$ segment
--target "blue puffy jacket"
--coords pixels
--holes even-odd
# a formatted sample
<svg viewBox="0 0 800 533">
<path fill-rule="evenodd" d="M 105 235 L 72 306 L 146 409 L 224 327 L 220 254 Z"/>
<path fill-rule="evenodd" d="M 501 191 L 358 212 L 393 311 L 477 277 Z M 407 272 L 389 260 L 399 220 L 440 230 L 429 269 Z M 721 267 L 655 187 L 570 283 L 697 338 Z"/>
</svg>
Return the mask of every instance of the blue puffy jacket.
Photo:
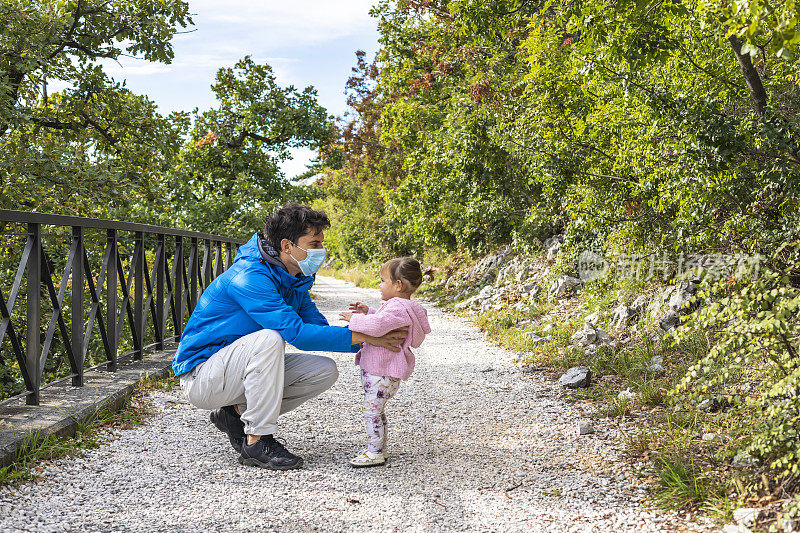
<svg viewBox="0 0 800 533">
<path fill-rule="evenodd" d="M 258 233 L 239 249 L 233 265 L 213 281 L 202 294 L 185 328 L 173 361 L 175 375 L 186 373 L 209 358 L 218 350 L 247 334 L 263 329 L 274 329 L 289 343 L 301 350 L 310 351 L 333 351 L 344 352 L 357 351 L 358 346 L 351 346 L 351 331 L 346 327 L 330 326 L 311 300 L 308 292 L 314 281 L 314 277 L 291 275 L 272 258 L 263 256 L 258 245 Z"/>
</svg>

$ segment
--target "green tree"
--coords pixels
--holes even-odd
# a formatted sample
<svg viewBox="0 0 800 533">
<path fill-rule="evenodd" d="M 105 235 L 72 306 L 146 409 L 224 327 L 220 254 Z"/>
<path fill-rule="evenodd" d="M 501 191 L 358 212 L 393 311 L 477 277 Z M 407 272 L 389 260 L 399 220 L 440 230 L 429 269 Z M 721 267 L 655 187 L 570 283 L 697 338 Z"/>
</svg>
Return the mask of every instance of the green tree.
<svg viewBox="0 0 800 533">
<path fill-rule="evenodd" d="M 189 141 L 183 147 L 179 163 L 172 174 L 173 203 L 181 208 L 181 214 L 186 224 L 198 230 L 240 234 L 244 235 L 259 226 L 263 213 L 277 203 L 284 202 L 294 194 L 292 186 L 279 169 L 279 164 L 289 158 L 291 148 L 304 146 L 324 151 L 332 139 L 333 124 L 325 109 L 317 103 L 314 87 L 298 90 L 291 86 L 280 88 L 270 66 L 256 64 L 248 55 L 231 68 L 220 68 L 212 88 L 219 102 L 218 108 L 196 114 Z"/>
<path fill-rule="evenodd" d="M 163 205 L 157 205 L 163 196 L 158 175 L 170 165 L 189 120 L 185 113 L 162 118 L 149 98 L 136 95 L 105 75 L 99 59 L 114 59 L 127 55 L 169 64 L 173 56 L 171 39 L 178 29 L 191 23 L 186 2 L 175 0 L 138 0 L 124 1 L 76 0 L 55 2 L 6 0 L 0 2 L 0 162 L 0 203 L 3 207 L 105 216 L 130 216 L 156 221 L 164 219 Z"/>
<path fill-rule="evenodd" d="M 386 217 L 404 236 L 398 242 L 479 250 L 507 241 L 509 235 L 528 243 L 566 225 L 568 240 L 585 240 L 637 250 L 694 251 L 706 249 L 768 253 L 782 243 L 797 238 L 800 215 L 800 176 L 797 171 L 797 65 L 788 59 L 795 48 L 794 4 L 779 5 L 772 12 L 756 1 L 720 10 L 679 1 L 626 3 L 598 1 L 543 3 L 525 0 L 475 0 L 423 1 L 380 2 L 373 12 L 379 18 L 380 46 L 375 65 L 374 88 L 358 92 L 355 127 L 344 131 L 344 146 L 353 145 L 346 168 L 355 181 L 382 185 Z"/>
</svg>

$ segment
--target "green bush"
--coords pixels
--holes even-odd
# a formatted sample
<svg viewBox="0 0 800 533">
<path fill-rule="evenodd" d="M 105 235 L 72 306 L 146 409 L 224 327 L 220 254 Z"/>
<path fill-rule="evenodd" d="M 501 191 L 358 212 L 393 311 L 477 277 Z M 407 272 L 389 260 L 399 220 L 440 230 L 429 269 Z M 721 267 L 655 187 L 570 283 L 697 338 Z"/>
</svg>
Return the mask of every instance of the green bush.
<svg viewBox="0 0 800 533">
<path fill-rule="evenodd" d="M 694 313 L 676 335 L 680 341 L 699 331 L 708 331 L 716 339 L 709 352 L 690 368 L 674 392 L 688 394 L 695 399 L 710 394 L 725 397 L 731 404 L 755 409 L 757 414 L 747 450 L 752 456 L 760 458 L 777 473 L 778 478 L 796 478 L 800 473 L 800 361 L 798 354 L 800 347 L 800 291 L 797 284 L 800 268 L 798 244 L 781 247 L 768 263 L 763 262 L 760 273 L 734 276 L 708 284 L 700 296 L 709 300 L 707 305 Z"/>
</svg>

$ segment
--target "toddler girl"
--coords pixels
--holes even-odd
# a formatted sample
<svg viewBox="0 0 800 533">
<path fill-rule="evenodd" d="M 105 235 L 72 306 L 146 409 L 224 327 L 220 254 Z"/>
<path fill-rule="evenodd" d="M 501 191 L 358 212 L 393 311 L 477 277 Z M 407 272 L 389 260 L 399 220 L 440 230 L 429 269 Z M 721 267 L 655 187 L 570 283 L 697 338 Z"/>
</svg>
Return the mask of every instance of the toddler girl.
<svg viewBox="0 0 800 533">
<path fill-rule="evenodd" d="M 412 373 L 416 361 L 410 347 L 418 348 L 430 330 L 426 310 L 418 303 L 410 300 L 411 296 L 421 284 L 423 276 L 419 262 L 414 258 L 404 257 L 390 260 L 381 267 L 379 286 L 384 303 L 377 311 L 360 302 L 350 303 L 350 311 L 341 313 L 342 318 L 350 322 L 349 330 L 373 336 L 381 336 L 393 330 L 404 327 L 408 327 L 408 335 L 398 353 L 365 343 L 356 356 L 355 363 L 360 366 L 364 393 L 364 415 L 368 438 L 367 448 L 349 462 L 354 468 L 384 465 L 387 455 L 385 450 L 387 423 L 384 413 L 385 404 L 398 390 L 401 380 L 406 380 Z"/>
</svg>

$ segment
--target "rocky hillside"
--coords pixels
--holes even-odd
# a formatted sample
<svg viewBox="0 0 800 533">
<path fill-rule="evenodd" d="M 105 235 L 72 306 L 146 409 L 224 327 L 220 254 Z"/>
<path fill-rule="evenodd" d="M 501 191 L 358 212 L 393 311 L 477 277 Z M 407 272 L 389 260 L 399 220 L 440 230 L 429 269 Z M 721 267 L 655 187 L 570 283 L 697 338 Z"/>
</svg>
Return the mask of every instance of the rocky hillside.
<svg viewBox="0 0 800 533">
<path fill-rule="evenodd" d="M 567 257 L 559 234 L 545 241 L 543 250 L 537 255 L 520 254 L 508 246 L 468 266 L 438 266 L 440 282 L 428 293 L 439 304 L 470 316 L 494 340 L 519 352 L 519 363 L 534 371 L 551 371 L 563 387 L 568 399 L 593 402 L 595 418 L 612 418 L 629 428 L 627 442 L 630 457 L 649 460 L 655 471 L 652 479 L 654 503 L 663 507 L 677 509 L 691 517 L 704 512 L 732 531 L 766 530 L 772 525 L 787 532 L 800 531 L 800 523 L 793 516 L 798 507 L 791 496 L 797 489 L 796 477 L 775 466 L 774 455 L 785 450 L 774 436 L 774 421 L 763 417 L 763 399 L 778 376 L 758 358 L 733 370 L 719 348 L 738 330 L 730 325 L 750 319 L 746 310 L 706 330 L 691 329 L 688 320 L 701 311 L 719 309 L 719 302 L 701 302 L 701 278 L 689 275 L 676 282 L 644 282 L 587 276 Z M 692 387 L 686 381 L 696 374 L 713 376 L 712 386 Z M 739 300 L 728 297 L 728 306 L 733 306 Z M 787 410 L 774 419 L 785 420 Z M 774 398 L 765 405 L 776 405 Z"/>
</svg>

